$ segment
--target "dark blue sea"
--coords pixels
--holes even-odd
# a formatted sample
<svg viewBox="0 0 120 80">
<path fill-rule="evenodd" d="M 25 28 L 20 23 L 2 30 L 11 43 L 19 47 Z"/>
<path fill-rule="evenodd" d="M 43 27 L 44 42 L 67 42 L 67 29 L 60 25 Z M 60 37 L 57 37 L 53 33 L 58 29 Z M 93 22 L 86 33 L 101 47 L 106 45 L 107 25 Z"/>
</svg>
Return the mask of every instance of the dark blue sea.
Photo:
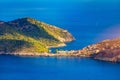
<svg viewBox="0 0 120 80">
<path fill-rule="evenodd" d="M 0 80 L 120 80 L 120 75 L 119 77 L 120 71 L 120 63 L 114 63 L 106 62 L 95 60 L 88 58 L 84 58 L 66 57 L 18 57 L 5 55 L 1 55 L 0 58 Z"/>
<path fill-rule="evenodd" d="M 110 39 L 118 37 L 120 37 L 120 1 L 118 0 L 65 0 L 17 0 L 1 0 L 0 3 L 0 20 L 7 21 L 13 20 L 18 18 L 27 17 L 31 17 L 44 22 L 54 25 L 67 30 L 74 36 L 76 40 L 70 43 L 69 44 L 68 42 L 66 47 L 56 48 L 52 49 L 53 51 L 57 49 L 62 50 L 78 50 L 88 45 L 96 43 L 106 39 Z M 0 80 L 120 80 L 120 63 L 115 63 L 100 61 L 89 58 L 64 57 L 22 57 L 6 55 L 0 55 Z"/>
</svg>

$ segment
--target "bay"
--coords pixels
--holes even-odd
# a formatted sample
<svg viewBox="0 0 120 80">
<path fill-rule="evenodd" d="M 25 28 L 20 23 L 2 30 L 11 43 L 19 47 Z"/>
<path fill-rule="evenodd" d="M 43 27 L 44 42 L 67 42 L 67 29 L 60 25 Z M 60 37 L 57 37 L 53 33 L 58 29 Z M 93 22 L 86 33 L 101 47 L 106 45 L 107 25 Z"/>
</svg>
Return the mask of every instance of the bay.
<svg viewBox="0 0 120 80">
<path fill-rule="evenodd" d="M 88 45 L 97 43 L 105 39 L 110 39 L 118 37 L 120 37 L 120 31 L 119 33 L 120 25 L 119 27 L 120 21 L 120 2 L 117 0 L 104 1 L 100 1 L 98 0 L 98 2 L 94 0 L 92 1 L 87 1 L 87 0 L 84 2 L 83 0 L 79 1 L 75 0 L 74 2 L 73 0 L 67 1 L 61 0 L 60 2 L 54 1 L 43 0 L 39 1 L 40 0 L 34 1 L 18 1 L 12 0 L 14 1 L 5 0 L 7 1 L 1 1 L 0 4 L 0 11 L 1 9 L 0 16 L 1 14 L 0 19 L 4 21 L 10 21 L 18 18 L 25 17 L 31 17 L 44 22 L 54 25 L 67 30 L 74 36 L 76 40 L 70 43 L 67 43 L 67 46 L 58 48 L 54 48 L 51 50 L 55 51 L 56 49 L 61 50 L 78 50 Z M 95 60 L 90 58 L 68 57 L 21 57 L 6 55 L 0 55 L 0 80 L 120 80 L 119 73 L 120 75 L 120 64 L 118 63 L 114 63 Z M 114 32 L 112 31 L 115 30 Z"/>
</svg>

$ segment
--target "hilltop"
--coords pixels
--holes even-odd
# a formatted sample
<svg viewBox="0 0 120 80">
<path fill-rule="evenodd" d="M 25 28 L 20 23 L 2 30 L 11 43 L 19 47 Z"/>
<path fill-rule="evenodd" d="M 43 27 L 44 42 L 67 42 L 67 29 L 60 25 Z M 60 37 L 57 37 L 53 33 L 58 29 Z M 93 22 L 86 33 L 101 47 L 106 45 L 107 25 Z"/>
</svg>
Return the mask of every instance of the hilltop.
<svg viewBox="0 0 120 80">
<path fill-rule="evenodd" d="M 37 20 L 32 18 L 28 18 L 29 17 L 25 18 L 22 18 L 7 22 L 0 21 L 0 54 L 13 54 L 20 55 L 24 53 L 27 55 L 31 55 L 29 53 L 35 54 L 38 53 L 38 54 L 42 53 L 49 52 L 49 49 L 47 48 L 51 47 L 64 46 L 66 42 L 69 42 L 74 40 L 74 38 L 68 31 L 57 27 L 43 22 Z"/>
</svg>

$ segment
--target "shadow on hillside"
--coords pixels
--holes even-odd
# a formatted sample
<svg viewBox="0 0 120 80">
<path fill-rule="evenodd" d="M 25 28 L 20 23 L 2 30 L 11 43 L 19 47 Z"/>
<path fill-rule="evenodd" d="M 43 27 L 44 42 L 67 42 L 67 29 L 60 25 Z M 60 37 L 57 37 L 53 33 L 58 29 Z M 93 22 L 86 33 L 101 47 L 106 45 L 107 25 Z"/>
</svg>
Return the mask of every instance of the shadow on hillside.
<svg viewBox="0 0 120 80">
<path fill-rule="evenodd" d="M 27 35 L 25 36 L 31 37 L 37 39 L 43 38 L 53 40 L 58 40 L 54 38 L 54 37 L 47 33 L 47 31 L 45 31 L 45 29 L 41 27 L 39 27 L 36 25 L 31 23 L 24 19 L 22 19 L 18 20 L 20 19 L 10 22 L 6 23 L 9 25 L 16 29 L 16 30 L 22 34 Z"/>
<path fill-rule="evenodd" d="M 23 47 L 27 47 L 25 48 L 32 46 L 32 44 L 28 42 L 20 40 L 9 40 L 3 39 L 1 40 L 0 41 L 0 52 L 6 52 L 4 53 L 9 52 L 20 51 Z"/>
</svg>

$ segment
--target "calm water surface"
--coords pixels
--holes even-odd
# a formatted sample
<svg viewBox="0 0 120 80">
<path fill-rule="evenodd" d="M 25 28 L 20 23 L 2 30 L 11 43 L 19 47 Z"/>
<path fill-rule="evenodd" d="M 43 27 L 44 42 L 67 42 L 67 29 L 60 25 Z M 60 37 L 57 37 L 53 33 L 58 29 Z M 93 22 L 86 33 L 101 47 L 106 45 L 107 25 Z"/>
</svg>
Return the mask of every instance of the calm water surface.
<svg viewBox="0 0 120 80">
<path fill-rule="evenodd" d="M 120 75 L 120 64 L 118 63 L 112 63 L 99 61 L 88 58 L 84 58 L 66 57 L 46 57 L 20 57 L 1 55 L 0 58 L 0 80 L 120 80 L 119 73 Z"/>
</svg>

